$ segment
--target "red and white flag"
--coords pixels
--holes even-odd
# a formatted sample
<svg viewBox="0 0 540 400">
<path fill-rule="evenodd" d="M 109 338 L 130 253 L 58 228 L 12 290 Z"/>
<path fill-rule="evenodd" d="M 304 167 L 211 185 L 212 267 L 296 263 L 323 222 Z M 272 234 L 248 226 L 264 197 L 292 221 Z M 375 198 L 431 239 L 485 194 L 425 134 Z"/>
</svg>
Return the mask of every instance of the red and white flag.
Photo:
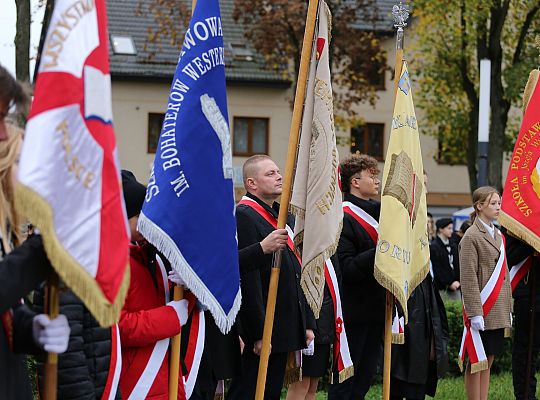
<svg viewBox="0 0 540 400">
<path fill-rule="evenodd" d="M 19 210 L 41 230 L 47 254 L 59 276 L 85 304 L 103 327 L 117 322 L 129 284 L 128 252 L 129 232 L 123 200 L 116 143 L 112 122 L 111 83 L 109 71 L 107 22 L 105 0 L 56 0 L 41 56 L 35 90 L 20 161 L 17 194 Z"/>
</svg>

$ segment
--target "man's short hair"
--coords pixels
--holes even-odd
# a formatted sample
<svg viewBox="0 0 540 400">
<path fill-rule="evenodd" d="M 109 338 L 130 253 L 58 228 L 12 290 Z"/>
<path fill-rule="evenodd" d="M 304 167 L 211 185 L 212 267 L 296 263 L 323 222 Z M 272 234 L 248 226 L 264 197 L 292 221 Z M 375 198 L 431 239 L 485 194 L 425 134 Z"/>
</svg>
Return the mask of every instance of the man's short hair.
<svg viewBox="0 0 540 400">
<path fill-rule="evenodd" d="M 272 159 L 267 155 L 262 154 L 258 154 L 250 157 L 244 162 L 242 171 L 243 175 L 243 182 L 246 187 L 247 179 L 254 176 L 256 172 L 256 166 L 259 162 L 268 159 Z"/>
<path fill-rule="evenodd" d="M 356 174 L 363 172 L 361 171 L 367 170 L 374 174 L 378 174 L 380 171 L 378 167 L 378 163 L 375 158 L 365 154 L 353 154 L 345 159 L 341 162 L 340 167 L 342 191 L 349 194 L 350 190 L 351 178 Z"/>
<path fill-rule="evenodd" d="M 19 111 L 24 111 L 24 109 L 27 105 L 29 101 L 29 98 L 23 87 L 11 74 L 7 69 L 0 65 L 0 102 L 7 103 L 8 106 L 16 105 Z"/>
</svg>

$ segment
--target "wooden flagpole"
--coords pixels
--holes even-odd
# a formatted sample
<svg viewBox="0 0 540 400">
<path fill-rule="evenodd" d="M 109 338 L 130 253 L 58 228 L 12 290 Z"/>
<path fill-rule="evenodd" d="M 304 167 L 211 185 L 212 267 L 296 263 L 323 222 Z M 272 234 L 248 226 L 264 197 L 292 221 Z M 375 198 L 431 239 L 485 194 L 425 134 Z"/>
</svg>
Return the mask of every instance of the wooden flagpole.
<svg viewBox="0 0 540 400">
<path fill-rule="evenodd" d="M 181 332 L 172 338 L 171 339 L 170 359 L 169 376 L 169 400 L 177 400 L 178 394 L 178 386 L 179 376 L 180 360 L 181 338 Z M 184 299 L 184 288 L 175 284 L 173 294 L 173 300 L 176 301 Z M 192 15 L 193 15 L 195 8 L 197 0 L 192 0 Z"/>
<path fill-rule="evenodd" d="M 301 57 L 297 81 L 296 91 L 290 130 L 287 157 L 283 181 L 283 187 L 280 202 L 280 209 L 277 228 L 282 230 L 286 226 L 289 204 L 292 192 L 293 176 L 296 163 L 297 150 L 308 76 L 314 38 L 315 27 L 319 0 L 309 0 L 306 22 L 306 26 L 302 46 Z M 275 255 L 271 273 L 265 318 L 261 352 L 258 373 L 255 400 L 263 400 L 264 396 L 274 317 L 282 255 L 282 251 L 277 251 Z"/>
<path fill-rule="evenodd" d="M 383 387 L 382 400 L 390 400 L 390 386 L 391 364 L 392 324 L 392 314 L 394 302 L 394 295 L 387 289 L 386 296 L 385 324 L 384 339 L 384 353 L 383 376 Z M 395 62 L 394 79 L 394 109 L 397 96 L 398 85 L 403 65 L 403 27 L 406 26 L 406 21 L 408 17 L 408 6 L 403 6 L 400 2 L 400 5 L 394 5 L 393 10 L 395 25 L 398 29 L 397 34 Z"/>
<path fill-rule="evenodd" d="M 47 353 L 47 357 L 45 365 L 44 400 L 57 400 L 57 377 L 58 355 L 55 353 Z M 59 278 L 57 273 L 53 271 L 49 279 L 47 293 L 48 315 L 51 320 L 57 317 L 59 313 Z"/>
</svg>

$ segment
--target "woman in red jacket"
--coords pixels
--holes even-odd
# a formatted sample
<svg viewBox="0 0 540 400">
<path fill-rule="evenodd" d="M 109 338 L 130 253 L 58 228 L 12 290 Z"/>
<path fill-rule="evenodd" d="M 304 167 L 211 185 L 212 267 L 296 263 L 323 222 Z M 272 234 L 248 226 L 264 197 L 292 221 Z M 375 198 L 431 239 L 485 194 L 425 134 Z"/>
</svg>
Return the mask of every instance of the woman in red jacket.
<svg viewBox="0 0 540 400">
<path fill-rule="evenodd" d="M 169 359 L 168 355 L 169 339 L 179 333 L 187 318 L 187 300 L 170 301 L 169 292 L 170 287 L 165 266 L 154 248 L 148 244 L 136 229 L 138 217 L 142 207 L 146 190 L 129 171 L 122 171 L 122 179 L 124 196 L 131 232 L 132 245 L 130 245 L 130 286 L 120 318 L 119 325 L 122 350 L 122 369 L 120 383 L 122 398 L 129 399 L 143 399 L 168 400 Z M 179 381 L 178 399 L 185 399 L 181 375 Z"/>
</svg>

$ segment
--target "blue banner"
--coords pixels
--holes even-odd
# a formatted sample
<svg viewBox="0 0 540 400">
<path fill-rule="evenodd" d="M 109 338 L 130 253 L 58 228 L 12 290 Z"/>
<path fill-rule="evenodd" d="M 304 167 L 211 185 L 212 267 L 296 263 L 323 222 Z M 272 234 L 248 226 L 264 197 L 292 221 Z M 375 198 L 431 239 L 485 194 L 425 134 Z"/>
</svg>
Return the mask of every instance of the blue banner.
<svg viewBox="0 0 540 400">
<path fill-rule="evenodd" d="M 208 307 L 221 330 L 227 333 L 234 322 L 241 301 L 234 201 L 232 158 L 227 108 L 223 35 L 218 0 L 198 0 L 185 37 L 168 99 L 168 103 L 138 228 L 148 241 L 163 253 L 201 303 Z"/>
</svg>

